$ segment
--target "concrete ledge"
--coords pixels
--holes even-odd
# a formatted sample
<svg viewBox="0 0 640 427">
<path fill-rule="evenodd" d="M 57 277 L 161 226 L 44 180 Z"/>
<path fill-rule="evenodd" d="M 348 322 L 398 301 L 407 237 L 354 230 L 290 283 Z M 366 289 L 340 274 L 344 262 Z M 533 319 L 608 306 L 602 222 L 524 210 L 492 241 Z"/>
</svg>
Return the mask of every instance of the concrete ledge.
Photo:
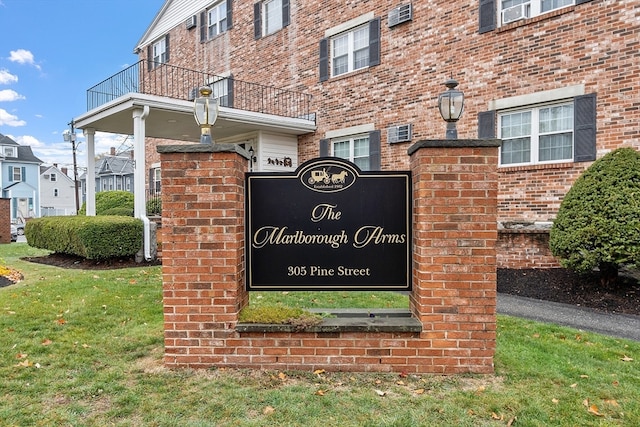
<svg viewBox="0 0 640 427">
<path fill-rule="evenodd" d="M 156 147 L 158 153 L 207 153 L 224 152 L 237 153 L 250 160 L 250 154 L 243 148 L 237 144 L 225 144 L 215 143 L 213 144 L 192 144 L 170 145 L 160 145 Z"/>
<path fill-rule="evenodd" d="M 277 324 L 238 323 L 235 328 L 237 332 L 258 332 L 262 333 L 291 332 L 330 333 L 347 332 L 379 332 L 418 333 L 422 332 L 422 325 L 417 319 L 413 318 L 408 310 L 393 310 L 389 309 L 369 310 L 348 309 L 342 310 L 316 310 L 309 310 L 318 313 L 329 313 L 335 317 L 326 318 L 320 324 L 303 328 L 295 325 Z"/>
<path fill-rule="evenodd" d="M 408 150 L 408 155 L 411 155 L 422 148 L 457 148 L 480 147 L 500 147 L 502 140 L 498 139 L 436 139 L 434 140 L 421 140 L 412 145 Z"/>
</svg>

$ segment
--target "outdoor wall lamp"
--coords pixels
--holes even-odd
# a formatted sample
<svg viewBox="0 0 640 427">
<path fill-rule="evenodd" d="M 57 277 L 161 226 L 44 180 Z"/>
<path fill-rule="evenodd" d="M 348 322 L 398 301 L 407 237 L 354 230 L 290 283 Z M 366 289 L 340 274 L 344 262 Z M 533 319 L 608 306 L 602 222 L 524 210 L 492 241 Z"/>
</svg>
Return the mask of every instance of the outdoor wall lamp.
<svg viewBox="0 0 640 427">
<path fill-rule="evenodd" d="M 218 113 L 218 102 L 210 97 L 212 90 L 210 87 L 204 86 L 199 88 L 200 96 L 194 100 L 194 114 L 195 120 L 201 129 L 200 143 L 207 144 L 213 144 L 213 140 L 211 136 L 211 128 L 217 119 Z"/>
<path fill-rule="evenodd" d="M 438 100 L 438 105 L 441 116 L 447 122 L 446 135 L 446 139 L 458 139 L 457 132 L 456 123 L 461 116 L 464 105 L 464 96 L 462 91 L 455 89 L 458 85 L 458 83 L 455 79 L 451 78 L 444 83 L 448 90 L 439 95 Z"/>
</svg>

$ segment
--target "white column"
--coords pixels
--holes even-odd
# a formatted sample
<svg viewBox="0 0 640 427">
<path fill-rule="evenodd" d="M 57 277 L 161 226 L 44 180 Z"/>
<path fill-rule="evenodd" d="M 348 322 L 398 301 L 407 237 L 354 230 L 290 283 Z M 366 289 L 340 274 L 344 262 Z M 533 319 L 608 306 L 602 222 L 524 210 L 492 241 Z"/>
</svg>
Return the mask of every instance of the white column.
<svg viewBox="0 0 640 427">
<path fill-rule="evenodd" d="M 96 191 L 95 186 L 95 129 L 91 128 L 83 129 L 86 138 L 87 148 L 87 161 L 86 184 L 86 216 L 96 216 L 95 205 L 95 195 Z"/>
<path fill-rule="evenodd" d="M 145 177 L 146 172 L 145 155 L 145 120 L 149 113 L 149 107 L 145 105 L 144 109 L 137 109 L 133 110 L 134 150 L 134 159 L 135 163 L 134 176 L 134 217 L 139 218 L 146 216 Z"/>
</svg>

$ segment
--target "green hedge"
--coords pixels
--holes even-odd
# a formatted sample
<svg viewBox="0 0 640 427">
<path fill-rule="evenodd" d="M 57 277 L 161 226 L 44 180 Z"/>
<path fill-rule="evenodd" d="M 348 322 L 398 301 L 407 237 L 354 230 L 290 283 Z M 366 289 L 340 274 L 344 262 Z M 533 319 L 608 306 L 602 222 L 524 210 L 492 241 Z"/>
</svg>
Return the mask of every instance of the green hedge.
<svg viewBox="0 0 640 427">
<path fill-rule="evenodd" d="M 142 248 L 143 226 L 142 220 L 124 216 L 97 216 L 93 217 L 79 216 L 59 216 L 30 219 L 25 226 L 25 235 L 30 246 L 55 252 L 80 256 L 89 259 L 103 259 L 126 256 L 133 256 Z"/>
<path fill-rule="evenodd" d="M 126 191 L 103 191 L 95 194 L 95 207 L 96 215 L 105 215 L 108 210 L 116 208 L 126 208 L 133 212 L 134 208 L 134 194 Z M 86 215 L 86 203 L 83 204 L 78 213 L 80 215 Z"/>
</svg>

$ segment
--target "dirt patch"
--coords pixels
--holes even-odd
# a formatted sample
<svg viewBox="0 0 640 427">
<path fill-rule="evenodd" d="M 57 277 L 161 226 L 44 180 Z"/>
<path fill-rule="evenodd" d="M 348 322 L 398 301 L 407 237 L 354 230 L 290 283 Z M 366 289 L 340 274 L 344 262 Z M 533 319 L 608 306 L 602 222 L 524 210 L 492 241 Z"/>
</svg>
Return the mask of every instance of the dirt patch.
<svg viewBox="0 0 640 427">
<path fill-rule="evenodd" d="M 117 269 L 161 265 L 160 260 L 137 262 L 133 256 L 127 257 L 112 258 L 100 260 L 92 260 L 72 255 L 53 253 L 49 255 L 37 257 L 26 257 L 21 259 L 26 261 L 65 268 L 92 270 Z"/>
</svg>

